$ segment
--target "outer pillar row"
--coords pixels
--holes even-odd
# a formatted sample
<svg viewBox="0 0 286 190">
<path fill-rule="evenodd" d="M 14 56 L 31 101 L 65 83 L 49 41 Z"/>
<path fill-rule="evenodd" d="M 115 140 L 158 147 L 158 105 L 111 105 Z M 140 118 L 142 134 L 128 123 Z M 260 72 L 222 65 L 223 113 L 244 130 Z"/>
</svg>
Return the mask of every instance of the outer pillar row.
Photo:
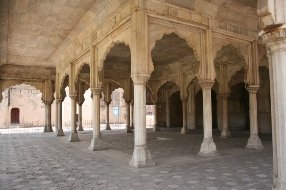
<svg viewBox="0 0 286 190">
<path fill-rule="evenodd" d="M 200 81 L 199 84 L 201 85 L 203 93 L 203 116 L 204 134 L 204 138 L 202 143 L 201 146 L 199 154 L 200 155 L 204 156 L 215 155 L 217 151 L 216 146 L 213 140 L 212 133 L 212 108 L 211 93 L 211 89 L 214 83 L 214 81 L 210 80 L 206 80 L 204 81 Z"/>
<path fill-rule="evenodd" d="M 257 112 L 257 92 L 259 88 L 259 86 L 257 85 L 251 85 L 253 86 L 248 86 L 247 89 L 249 93 L 249 105 L 250 123 L 250 138 L 249 138 L 247 143 L 246 148 L 257 149 L 262 149 L 263 147 L 263 146 L 259 137 L 258 132 Z"/>
<path fill-rule="evenodd" d="M 130 113 L 131 101 L 125 101 L 126 105 L 126 122 L 127 120 L 126 129 L 127 134 L 128 133 L 132 133 L 133 132 L 131 126 L 130 122 L 131 124 L 130 117 L 131 119 Z"/>
<path fill-rule="evenodd" d="M 158 102 L 153 102 L 154 106 L 154 122 L 153 131 L 159 131 L 158 126 L 158 120 L 157 117 L 158 119 L 158 114 L 157 110 L 158 106 Z"/>
</svg>

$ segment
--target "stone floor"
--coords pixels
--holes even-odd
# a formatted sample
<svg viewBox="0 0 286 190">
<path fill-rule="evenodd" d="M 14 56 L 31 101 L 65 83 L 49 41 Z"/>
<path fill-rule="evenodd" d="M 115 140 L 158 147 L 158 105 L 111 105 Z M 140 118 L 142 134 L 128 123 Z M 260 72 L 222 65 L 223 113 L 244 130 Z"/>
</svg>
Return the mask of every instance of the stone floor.
<svg viewBox="0 0 286 190">
<path fill-rule="evenodd" d="M 76 143 L 67 143 L 68 134 L 64 137 L 55 137 L 54 133 L 46 134 L 0 134 L 0 190 L 19 189 L 23 190 L 28 189 L 77 189 L 114 189 L 131 190 L 174 189 L 183 190 L 187 189 L 204 190 L 255 190 L 270 190 L 272 185 L 272 158 L 271 139 L 267 136 L 262 138 L 265 148 L 261 151 L 243 149 L 249 135 L 245 132 L 233 133 L 233 137 L 229 139 L 219 139 L 219 133 L 215 132 L 215 140 L 219 153 L 217 157 L 203 157 L 197 156 L 203 136 L 199 130 L 187 135 L 181 135 L 175 131 L 148 132 L 148 147 L 157 166 L 138 169 L 128 166 L 133 146 L 133 135 L 113 130 L 115 131 L 103 131 L 103 140 L 109 144 L 109 149 L 104 151 L 92 152 L 87 149 L 91 136 L 91 131 L 86 131 L 79 133 L 81 141 Z"/>
</svg>

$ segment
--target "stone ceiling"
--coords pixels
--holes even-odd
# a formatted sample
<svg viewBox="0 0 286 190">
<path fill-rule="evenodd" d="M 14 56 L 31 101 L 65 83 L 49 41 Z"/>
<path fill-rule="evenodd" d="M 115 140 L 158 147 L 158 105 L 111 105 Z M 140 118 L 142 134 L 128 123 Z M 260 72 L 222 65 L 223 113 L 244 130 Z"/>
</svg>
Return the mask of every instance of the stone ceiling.
<svg viewBox="0 0 286 190">
<path fill-rule="evenodd" d="M 39 66 L 54 66 L 49 64 L 47 61 L 49 57 L 53 54 L 57 47 L 69 33 L 79 21 L 89 8 L 96 0 L 14 0 L 1 0 L 0 9 L 1 22 L 0 31 L 1 49 L 0 54 L 1 60 L 1 64 L 28 65 Z"/>
<path fill-rule="evenodd" d="M 56 51 L 64 42 L 70 32 L 78 25 L 79 21 L 85 14 L 90 7 L 96 2 L 102 7 L 102 3 L 111 2 L 113 1 L 109 0 L 30 0 L 0 0 L 0 66 L 6 64 L 37 66 L 55 66 L 49 60 Z M 256 7 L 257 0 L 207 0 L 220 5 L 231 5 L 236 2 L 252 7 Z M 191 9 L 195 7 L 197 0 L 161 0 Z M 155 62 L 164 62 L 167 60 L 173 60 L 177 58 L 173 57 L 170 57 L 167 53 L 165 57 L 159 58 L 154 57 Z M 171 51 L 168 45 L 160 50 L 166 52 Z M 124 58 L 119 56 L 119 59 L 128 59 L 126 54 Z M 160 59 L 167 59 L 165 60 L 158 60 Z"/>
</svg>

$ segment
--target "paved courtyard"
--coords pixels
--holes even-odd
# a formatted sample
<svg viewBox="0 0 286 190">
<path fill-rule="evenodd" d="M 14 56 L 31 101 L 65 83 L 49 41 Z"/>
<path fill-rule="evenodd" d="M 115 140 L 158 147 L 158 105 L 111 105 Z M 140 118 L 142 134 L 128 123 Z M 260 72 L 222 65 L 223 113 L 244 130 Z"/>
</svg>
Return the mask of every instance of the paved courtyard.
<svg viewBox="0 0 286 190">
<path fill-rule="evenodd" d="M 81 141 L 77 143 L 67 143 L 68 134 L 64 137 L 55 137 L 54 133 L 46 134 L 41 133 L 33 134 L 0 134 L 0 190 L 19 189 L 23 190 L 30 189 L 57 189 L 61 190 L 72 189 L 102 189 L 110 190 L 114 189 L 131 190 L 174 189 L 183 190 L 187 189 L 204 190 L 270 190 L 272 186 L 272 153 L 270 137 L 266 136 L 261 138 L 266 149 L 259 151 L 243 149 L 247 141 L 248 134 L 243 132 L 233 133 L 233 137 L 229 139 L 221 139 L 218 132 L 215 132 L 215 141 L 220 155 L 213 157 L 205 157 L 197 156 L 203 136 L 200 131 L 195 131 L 190 134 L 182 135 L 175 131 L 148 132 L 148 147 L 157 166 L 138 169 L 128 166 L 133 151 L 133 134 L 127 134 L 121 130 L 103 131 L 102 137 L 109 146 L 108 150 L 92 152 L 87 149 L 91 138 L 92 131 L 79 132 Z"/>
</svg>

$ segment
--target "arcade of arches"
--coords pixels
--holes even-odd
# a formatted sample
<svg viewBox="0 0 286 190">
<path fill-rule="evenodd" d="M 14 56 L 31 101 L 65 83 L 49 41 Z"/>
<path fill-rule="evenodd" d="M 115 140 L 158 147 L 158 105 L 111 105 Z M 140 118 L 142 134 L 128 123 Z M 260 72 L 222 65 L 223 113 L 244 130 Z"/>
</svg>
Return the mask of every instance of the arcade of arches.
<svg viewBox="0 0 286 190">
<path fill-rule="evenodd" d="M 42 99 L 46 107 L 46 117 L 45 132 L 52 132 L 51 119 L 51 103 L 56 102 L 56 136 L 64 136 L 62 125 L 62 101 L 68 95 L 71 99 L 71 132 L 69 136 L 69 142 L 78 142 L 81 137 L 77 131 L 76 104 L 80 110 L 84 100 L 84 94 L 87 89 L 92 89 L 92 116 L 93 136 L 88 149 L 94 151 L 105 149 L 107 145 L 101 137 L 100 124 L 100 98 L 104 99 L 107 115 L 111 101 L 111 94 L 115 89 L 122 88 L 124 92 L 123 98 L 126 104 L 126 133 L 134 133 L 134 151 L 130 162 L 130 166 L 141 167 L 153 164 L 151 155 L 147 147 L 146 132 L 146 105 L 153 105 L 155 110 L 153 131 L 159 131 L 164 128 L 179 127 L 182 136 L 195 129 L 203 132 L 203 139 L 198 154 L 202 156 L 212 156 L 218 153 L 212 131 L 220 131 L 221 138 L 232 138 L 232 131 L 249 130 L 250 134 L 246 147 L 252 149 L 263 149 L 263 143 L 258 135 L 272 133 L 273 153 L 273 189 L 286 190 L 286 135 L 285 131 L 286 111 L 284 87 L 286 68 L 283 62 L 286 57 L 285 25 L 286 21 L 286 3 L 281 1 L 263 0 L 259 1 L 231 0 L 224 1 L 214 0 L 210 1 L 204 0 L 116 0 L 102 1 L 88 0 L 75 3 L 44 4 L 39 1 L 40 5 L 33 5 L 32 1 L 15 1 L 3 0 L 1 4 L 1 44 L 0 53 L 1 75 L 0 86 L 2 91 L 11 86 L 23 83 L 34 86 L 43 94 Z M 19 109 L 12 109 L 11 121 L 18 122 Z M 69 95 L 64 91 L 68 85 Z M 42 11 L 45 7 L 52 12 Z M 107 117 L 107 130 L 109 125 Z"/>
</svg>

